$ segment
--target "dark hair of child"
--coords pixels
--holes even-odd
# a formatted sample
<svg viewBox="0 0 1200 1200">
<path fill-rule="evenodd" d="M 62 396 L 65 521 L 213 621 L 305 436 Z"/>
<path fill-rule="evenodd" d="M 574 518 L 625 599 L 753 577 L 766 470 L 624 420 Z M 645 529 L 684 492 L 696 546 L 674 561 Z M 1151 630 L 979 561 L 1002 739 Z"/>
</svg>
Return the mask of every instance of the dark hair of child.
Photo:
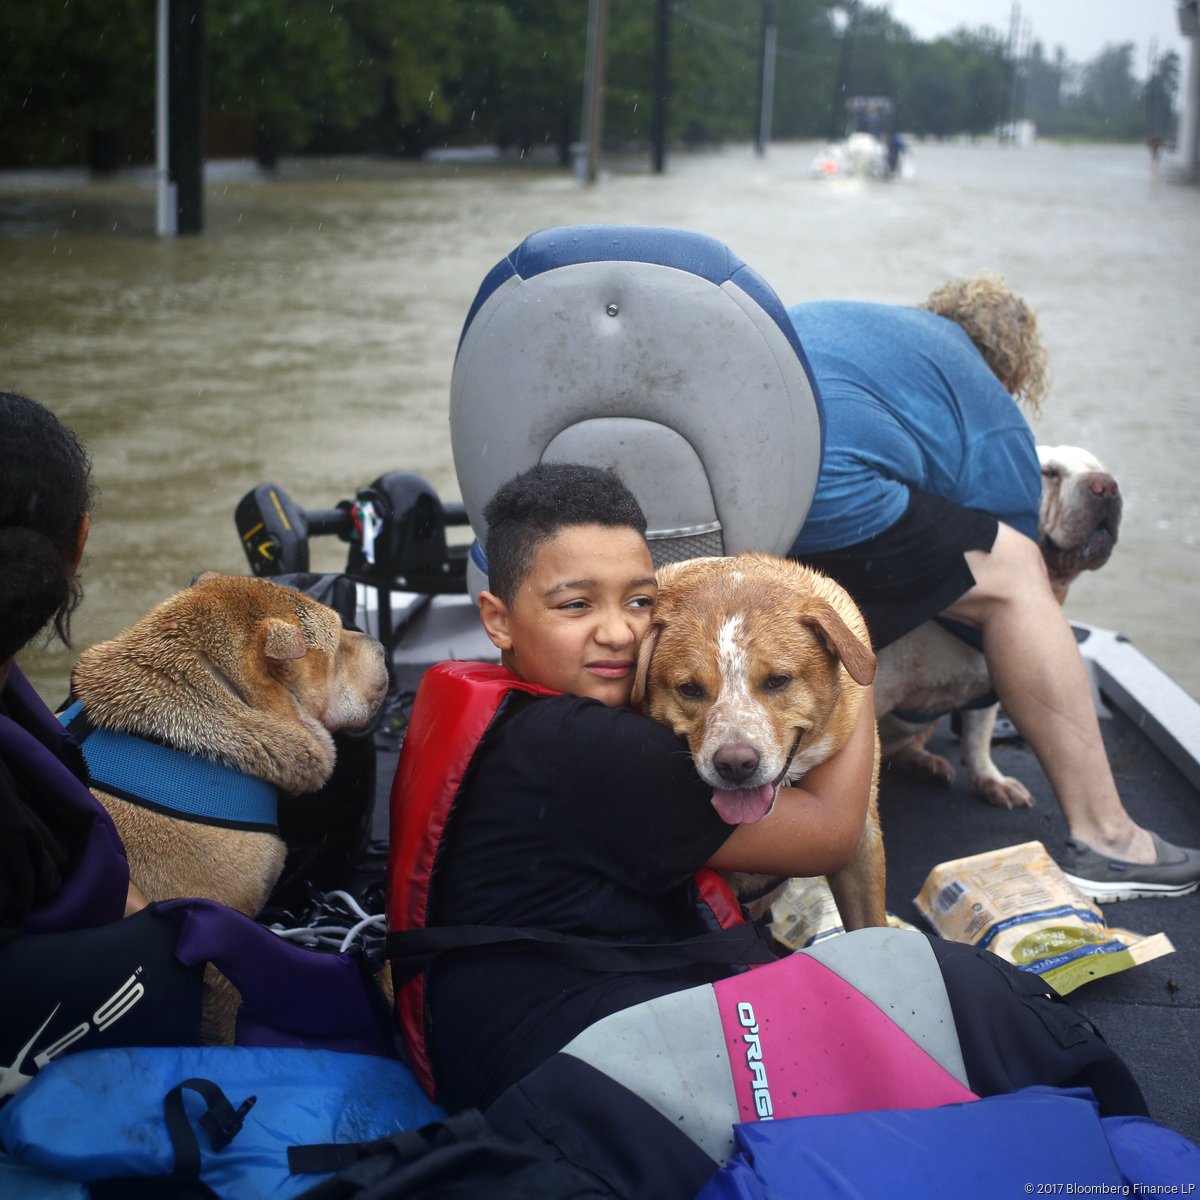
<svg viewBox="0 0 1200 1200">
<path fill-rule="evenodd" d="M 70 618 L 82 598 L 81 584 L 71 565 L 76 555 L 83 518 L 92 506 L 91 459 L 74 434 L 43 406 L 18 394 L 0 392 L 0 443 L 4 462 L 0 475 L 0 663 L 14 656 L 53 618 L 58 636 L 68 645 Z"/>
<path fill-rule="evenodd" d="M 629 527 L 644 536 L 648 524 L 639 503 L 619 477 L 599 468 L 579 464 L 541 463 L 503 484 L 482 511 L 488 527 L 485 549 L 488 562 L 489 590 L 510 606 L 531 567 L 537 547 L 555 536 L 565 527 L 590 524 L 611 527 Z"/>
</svg>

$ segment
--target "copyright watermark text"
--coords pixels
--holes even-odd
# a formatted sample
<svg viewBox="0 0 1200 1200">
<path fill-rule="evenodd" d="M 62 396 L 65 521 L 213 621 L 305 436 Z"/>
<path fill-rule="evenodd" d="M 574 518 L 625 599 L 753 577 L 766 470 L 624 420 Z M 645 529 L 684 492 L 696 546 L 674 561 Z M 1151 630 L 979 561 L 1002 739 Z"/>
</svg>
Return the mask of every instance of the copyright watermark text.
<svg viewBox="0 0 1200 1200">
<path fill-rule="evenodd" d="M 1024 1188 L 1026 1195 L 1047 1196 L 1063 1195 L 1078 1196 L 1116 1196 L 1129 1197 L 1170 1196 L 1188 1196 L 1197 1192 L 1197 1185 L 1193 1183 L 1175 1184 L 1114 1184 L 1100 1183 L 1096 1184 L 1076 1183 L 1026 1183 Z"/>
</svg>

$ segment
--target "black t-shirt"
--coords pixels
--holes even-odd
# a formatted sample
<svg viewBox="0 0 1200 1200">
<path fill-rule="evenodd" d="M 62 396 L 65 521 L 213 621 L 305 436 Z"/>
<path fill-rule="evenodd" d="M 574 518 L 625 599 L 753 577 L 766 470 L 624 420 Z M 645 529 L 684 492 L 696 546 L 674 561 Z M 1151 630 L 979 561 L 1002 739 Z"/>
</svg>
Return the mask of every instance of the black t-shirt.
<svg viewBox="0 0 1200 1200">
<path fill-rule="evenodd" d="M 697 935 L 705 929 L 694 901 L 692 878 L 733 832 L 711 806 L 711 788 L 697 777 L 686 744 L 671 731 L 633 712 L 573 696 L 532 697 L 513 693 L 478 748 L 446 831 L 430 887 L 430 925 L 524 926 L 611 940 L 663 943 Z M 442 960 L 432 971 L 433 1061 L 441 1095 L 453 1106 L 484 1106 L 599 1017 L 662 994 L 711 981 L 729 972 L 709 965 L 635 975 L 594 972 L 552 961 L 532 948 L 469 951 Z"/>
</svg>

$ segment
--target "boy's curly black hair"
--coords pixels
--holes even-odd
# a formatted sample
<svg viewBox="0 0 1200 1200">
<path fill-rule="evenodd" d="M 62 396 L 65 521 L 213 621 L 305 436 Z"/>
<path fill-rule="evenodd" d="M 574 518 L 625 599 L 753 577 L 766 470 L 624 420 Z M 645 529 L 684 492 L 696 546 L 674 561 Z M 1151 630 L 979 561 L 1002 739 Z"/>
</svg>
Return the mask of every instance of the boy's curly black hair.
<svg viewBox="0 0 1200 1200">
<path fill-rule="evenodd" d="M 503 484 L 482 511 L 488 526 L 485 548 L 488 564 L 489 590 L 509 606 L 513 603 L 521 584 L 531 568 L 536 548 L 567 526 L 592 524 L 610 527 L 629 527 L 644 536 L 648 524 L 640 505 L 623 481 L 612 472 L 581 464 L 541 463 Z"/>
</svg>

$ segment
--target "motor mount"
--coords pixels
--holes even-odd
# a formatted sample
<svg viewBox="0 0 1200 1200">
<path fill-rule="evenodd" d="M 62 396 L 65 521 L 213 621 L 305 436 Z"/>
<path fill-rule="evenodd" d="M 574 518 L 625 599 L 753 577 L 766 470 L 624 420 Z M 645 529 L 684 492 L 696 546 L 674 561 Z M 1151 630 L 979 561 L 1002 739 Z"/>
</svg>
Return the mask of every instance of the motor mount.
<svg viewBox="0 0 1200 1200">
<path fill-rule="evenodd" d="M 413 472 L 395 471 L 381 476 L 356 492 L 354 500 L 341 500 L 331 509 L 307 510 L 297 505 L 282 487 L 269 482 L 257 485 L 239 501 L 233 518 L 252 573 L 262 578 L 309 571 L 309 541 L 313 536 L 334 535 L 350 545 L 345 573 L 355 580 L 383 589 L 436 594 L 465 592 L 466 549 L 447 544 L 446 527 L 468 524 L 462 503 L 443 503 L 430 483 Z"/>
</svg>

